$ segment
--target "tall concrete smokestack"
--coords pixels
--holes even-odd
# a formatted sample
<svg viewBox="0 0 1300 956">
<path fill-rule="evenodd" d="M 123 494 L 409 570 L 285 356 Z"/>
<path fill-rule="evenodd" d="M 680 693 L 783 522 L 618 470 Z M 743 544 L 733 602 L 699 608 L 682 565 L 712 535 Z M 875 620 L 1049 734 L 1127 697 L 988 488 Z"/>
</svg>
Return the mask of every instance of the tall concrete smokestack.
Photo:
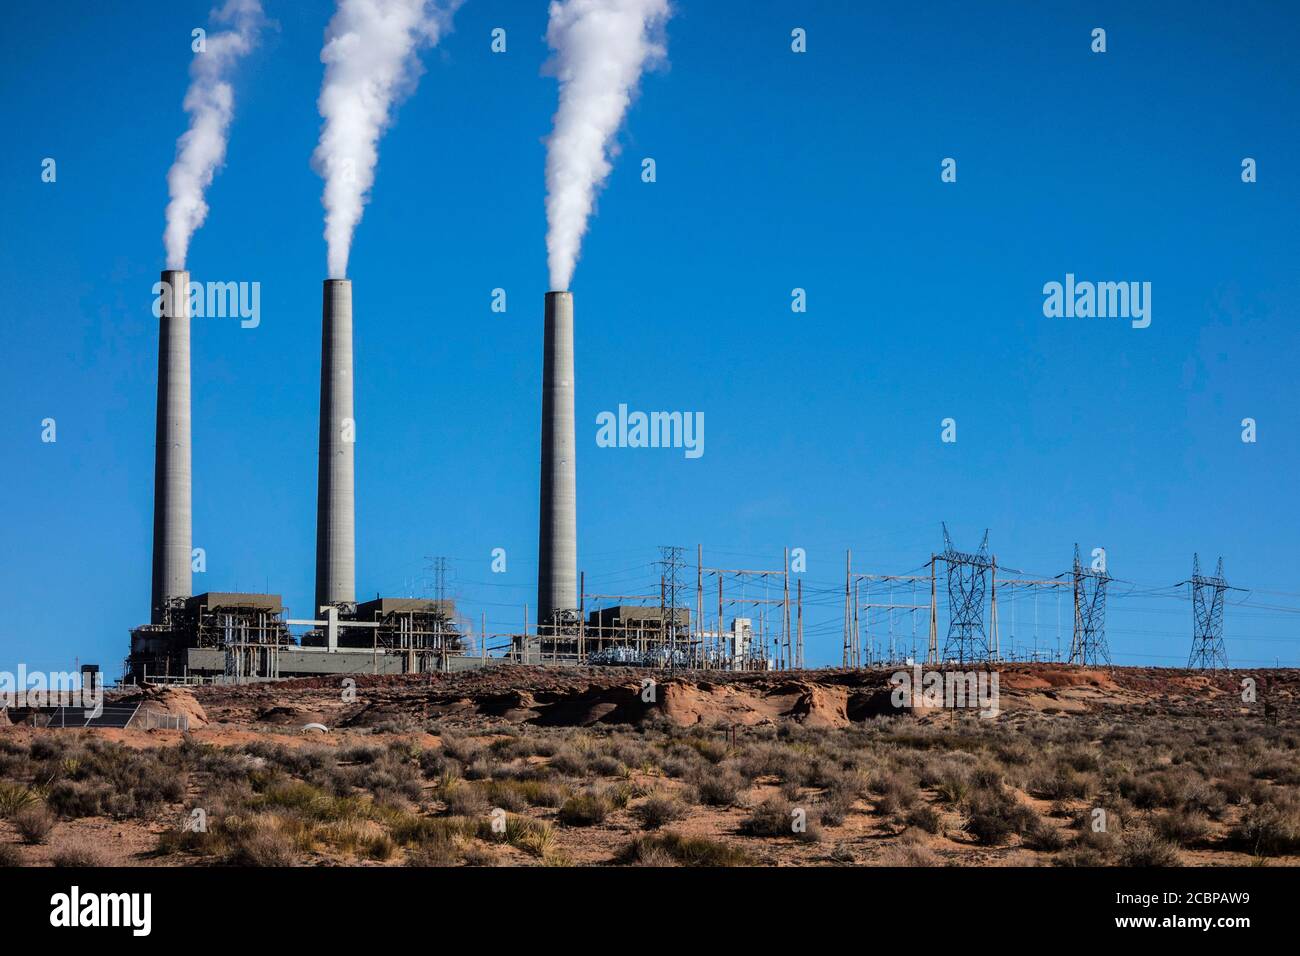
<svg viewBox="0 0 1300 956">
<path fill-rule="evenodd" d="M 322 606 L 355 601 L 354 455 L 355 431 L 353 404 L 352 289 L 348 279 L 326 279 L 323 288 L 323 322 L 320 413 L 316 589 L 316 611 Z"/>
<path fill-rule="evenodd" d="M 545 296 L 544 345 L 538 582 L 538 623 L 543 626 L 558 624 L 557 615 L 578 609 L 577 588 L 576 482 L 574 396 L 573 297 L 569 291 L 551 291 Z"/>
<path fill-rule="evenodd" d="M 191 489 L 191 404 L 190 319 L 188 309 L 189 271 L 165 270 L 160 274 L 163 285 L 160 312 L 154 510 L 151 623 L 165 623 L 168 601 L 192 595 L 191 559 L 192 533 Z"/>
</svg>

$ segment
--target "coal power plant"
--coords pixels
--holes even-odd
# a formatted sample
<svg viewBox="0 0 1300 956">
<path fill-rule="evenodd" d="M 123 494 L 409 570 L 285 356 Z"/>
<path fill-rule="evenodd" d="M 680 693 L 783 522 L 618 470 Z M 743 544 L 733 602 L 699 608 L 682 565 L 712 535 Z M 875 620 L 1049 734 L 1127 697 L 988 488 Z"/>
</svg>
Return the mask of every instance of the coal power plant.
<svg viewBox="0 0 1300 956">
<path fill-rule="evenodd" d="M 125 663 L 123 683 L 238 682 L 316 675 L 429 673 L 480 667 L 495 659 L 550 664 L 692 662 L 704 666 L 765 666 L 766 661 L 733 649 L 732 634 L 716 621 L 709 632 L 677 598 L 676 586 L 664 590 L 658 608 L 626 604 L 626 596 L 584 595 L 578 568 L 573 294 L 566 290 L 545 293 L 543 315 L 537 599 L 531 619 L 525 606 L 523 631 L 502 636 L 498 657 L 488 657 L 488 635 L 480 633 L 476 653 L 468 653 L 453 599 L 380 596 L 358 602 L 356 591 L 355 452 L 358 431 L 354 408 L 353 283 L 346 278 L 329 278 L 322 287 L 316 546 L 314 606 L 304 618 L 290 618 L 280 594 L 193 590 L 189 272 L 164 271 L 160 304 L 152 591 L 149 623 L 131 630 L 131 652 Z M 588 596 L 615 601 L 609 608 L 587 607 Z"/>
<path fill-rule="evenodd" d="M 323 288 L 316 587 L 313 614 L 306 619 L 287 619 L 281 595 L 234 592 L 192 593 L 191 357 L 188 271 L 171 269 L 161 274 L 152 577 L 150 622 L 131 631 L 130 653 L 124 664 L 124 683 L 266 680 L 283 677 L 357 673 L 398 674 L 458 669 L 483 662 L 464 656 L 453 601 L 380 597 L 358 604 L 355 593 L 354 469 L 355 421 L 353 413 L 352 284 L 347 279 L 327 279 Z M 307 628 L 296 641 L 291 626 Z"/>
</svg>

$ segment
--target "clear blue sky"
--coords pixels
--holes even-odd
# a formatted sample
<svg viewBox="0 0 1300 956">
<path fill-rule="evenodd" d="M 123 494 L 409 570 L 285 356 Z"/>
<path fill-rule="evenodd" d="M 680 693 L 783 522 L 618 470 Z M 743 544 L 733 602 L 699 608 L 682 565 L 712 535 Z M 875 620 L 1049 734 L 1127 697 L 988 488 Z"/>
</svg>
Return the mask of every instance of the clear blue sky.
<svg viewBox="0 0 1300 956">
<path fill-rule="evenodd" d="M 657 589 L 657 545 L 704 545 L 706 564 L 779 567 L 783 546 L 807 548 L 809 662 L 839 662 L 844 548 L 862 571 L 904 573 L 941 548 L 940 521 L 969 549 L 988 526 L 1000 563 L 1050 576 L 1068 568 L 1073 546 L 1106 546 L 1116 583 L 1107 623 L 1116 663 L 1185 663 L 1192 625 L 1188 601 L 1144 592 L 1186 579 L 1194 550 L 1252 593 L 1232 595 L 1226 631 L 1233 664 L 1300 663 L 1297 358 L 1300 14 L 1292 3 L 727 3 L 679 0 L 668 28 L 669 67 L 645 77 L 575 273 L 580 558 L 591 592 Z M 0 7 L 0 349 L 0 449 L 0 667 L 60 667 L 95 659 L 116 676 L 133 626 L 148 620 L 157 331 L 149 291 L 162 266 L 166 175 L 181 131 L 192 27 L 208 24 L 206 1 L 11 0 Z M 427 555 L 448 555 L 463 611 L 497 631 L 516 626 L 535 594 L 542 296 L 545 290 L 544 144 L 557 96 L 545 74 L 545 2 L 467 0 L 381 145 L 376 186 L 352 247 L 356 341 L 358 593 L 428 593 Z M 278 27 L 242 65 L 227 162 L 206 195 L 212 210 L 189 249 L 193 279 L 261 282 L 261 327 L 210 319 L 193 322 L 194 541 L 209 557 L 194 590 L 273 590 L 306 617 L 313 583 L 321 280 L 326 276 L 320 181 L 308 163 L 319 132 L 320 45 L 333 3 L 264 0 Z M 1153 283 L 1153 324 L 1141 331 L 1120 320 L 1044 318 L 1041 287 L 1065 276 Z M 705 412 L 706 454 L 595 447 L 595 415 L 618 406 Z M 1029 603 L 1020 603 L 1015 643 L 1030 643 Z M 1042 605 L 1042 642 L 1055 641 L 1054 608 Z M 508 29 L 508 54 L 490 53 L 490 30 Z M 1240 182 L 1242 157 L 1258 159 L 1259 183 Z M 791 28 L 808 30 L 808 53 L 790 53 Z M 958 183 L 940 183 L 942 158 L 958 159 Z M 641 157 L 657 159 L 658 183 L 640 182 Z M 1108 30 L 1108 53 L 1090 53 L 1090 30 Z M 508 574 L 490 573 L 494 547 L 508 549 Z M 942 418 L 958 420 L 958 443 L 940 443 Z M 1258 443 L 1240 441 L 1242 417 L 1258 420 Z M 791 313 L 792 288 L 807 289 L 808 313 Z M 40 442 L 43 418 L 58 420 L 58 443 Z M 57 159 L 58 183 L 41 182 L 42 158 Z M 493 288 L 508 290 L 508 313 L 490 311 Z"/>
</svg>

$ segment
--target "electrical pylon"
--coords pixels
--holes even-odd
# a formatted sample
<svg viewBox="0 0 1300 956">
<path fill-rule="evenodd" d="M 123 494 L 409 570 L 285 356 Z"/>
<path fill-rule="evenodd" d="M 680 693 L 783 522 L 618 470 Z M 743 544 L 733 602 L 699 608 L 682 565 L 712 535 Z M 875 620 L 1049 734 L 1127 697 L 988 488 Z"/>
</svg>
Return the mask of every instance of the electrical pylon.
<svg viewBox="0 0 1300 956">
<path fill-rule="evenodd" d="M 945 523 L 943 529 L 945 549 L 940 559 L 947 564 L 949 611 L 949 625 L 942 656 L 943 661 L 971 662 L 991 660 L 995 654 L 987 638 L 984 623 L 984 604 L 989 572 L 993 565 L 988 553 L 988 531 L 986 530 L 978 552 L 973 554 L 958 551 L 954 548 Z"/>
<path fill-rule="evenodd" d="M 1193 574 L 1191 579 L 1194 622 L 1193 640 L 1188 665 L 1188 669 L 1212 669 L 1229 667 L 1223 635 L 1223 616 L 1226 591 L 1230 589 L 1223 575 L 1223 559 L 1219 558 L 1214 577 L 1201 575 L 1199 565 L 1199 555 L 1194 554 Z"/>
<path fill-rule="evenodd" d="M 1073 636 L 1069 662 L 1088 666 L 1111 665 L 1105 630 L 1106 585 L 1111 579 L 1104 565 L 1100 570 L 1083 567 L 1080 558 L 1079 547 L 1076 542 L 1073 562 L 1074 623 Z"/>
</svg>

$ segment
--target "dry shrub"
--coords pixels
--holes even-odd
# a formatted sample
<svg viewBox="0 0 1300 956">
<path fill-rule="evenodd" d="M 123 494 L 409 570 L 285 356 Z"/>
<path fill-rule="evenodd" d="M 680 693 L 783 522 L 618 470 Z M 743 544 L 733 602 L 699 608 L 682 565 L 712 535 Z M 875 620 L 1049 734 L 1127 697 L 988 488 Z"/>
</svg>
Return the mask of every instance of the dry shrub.
<svg viewBox="0 0 1300 956">
<path fill-rule="evenodd" d="M 1181 808 L 1160 813 L 1154 820 L 1154 826 L 1157 833 L 1166 840 L 1180 847 L 1191 847 L 1204 841 L 1210 832 L 1210 824 L 1201 812 L 1185 808 Z"/>
<path fill-rule="evenodd" d="M 1256 855 L 1266 856 L 1300 853 L 1300 807 L 1295 803 L 1265 803 L 1247 808 L 1233 834 L 1233 838 Z"/>
<path fill-rule="evenodd" d="M 89 847 L 81 846 L 58 851 L 52 858 L 52 866 L 60 868 L 92 868 L 101 867 L 105 865 L 100 855 Z"/>
<path fill-rule="evenodd" d="M 657 794 L 649 797 L 633 809 L 633 813 L 646 829 L 657 829 L 668 823 L 681 819 L 685 814 L 685 808 L 680 801 L 670 796 Z"/>
<path fill-rule="evenodd" d="M 821 796 L 817 805 L 820 823 L 829 826 L 838 826 L 842 825 L 850 812 L 855 801 L 854 796 L 850 793 L 840 790 L 829 790 Z"/>
<path fill-rule="evenodd" d="M 27 807 L 15 814 L 12 821 L 23 842 L 29 845 L 36 845 L 45 843 L 55 824 L 55 818 L 45 807 L 40 805 Z"/>
<path fill-rule="evenodd" d="M 652 846 L 647 848 L 635 851 L 635 856 L 631 861 L 630 865 L 640 867 L 652 867 L 657 868 L 674 867 L 679 865 L 676 859 L 664 848 L 657 846 Z"/>
<path fill-rule="evenodd" d="M 1036 813 L 1030 808 L 1021 804 L 1004 792 L 980 790 L 974 792 L 968 802 L 968 810 L 964 829 L 974 837 L 977 843 L 989 846 L 1005 844 L 1013 834 L 1023 836 L 1033 832 L 1040 822 Z"/>
<path fill-rule="evenodd" d="M 1092 847 L 1076 845 L 1065 850 L 1053 857 L 1052 862 L 1056 865 L 1064 867 L 1102 867 L 1108 865 L 1108 855 Z"/>
<path fill-rule="evenodd" d="M 1065 848 L 1068 843 L 1068 837 L 1060 829 L 1040 817 L 1036 817 L 1022 835 L 1022 844 L 1032 849 L 1047 852 L 1056 852 Z"/>
<path fill-rule="evenodd" d="M 460 858 L 460 852 L 455 842 L 449 839 L 437 839 L 422 843 L 408 850 L 405 860 L 405 865 L 409 867 L 431 868 L 452 866 L 458 863 Z"/>
<path fill-rule="evenodd" d="M 940 861 L 937 855 L 930 849 L 922 844 L 916 843 L 905 843 L 888 848 L 883 855 L 883 861 L 887 866 L 908 867 L 931 867 L 940 865 Z"/>
<path fill-rule="evenodd" d="M 226 862 L 236 866 L 280 867 L 291 866 L 298 862 L 301 837 L 301 821 L 271 813 L 266 813 L 229 821 L 224 828 L 228 834 L 229 847 L 226 853 Z"/>
<path fill-rule="evenodd" d="M 463 852 L 463 860 L 466 866 L 477 867 L 494 867 L 497 862 L 496 854 L 491 849 L 476 842 L 465 848 Z"/>
<path fill-rule="evenodd" d="M 731 806 L 736 803 L 740 792 L 745 784 L 744 778 L 737 772 L 728 770 L 720 772 L 715 768 L 710 772 L 697 775 L 693 779 L 693 786 L 697 789 L 701 803 L 711 806 Z"/>
<path fill-rule="evenodd" d="M 1034 778 L 1031 784 L 1031 792 L 1044 799 L 1056 800 L 1085 799 L 1096 791 L 1097 782 L 1095 777 L 1088 773 L 1078 771 L 1066 765 L 1060 765 L 1051 772 Z"/>
<path fill-rule="evenodd" d="M 939 834 L 944 829 L 942 816 L 933 808 L 927 805 L 922 805 L 910 810 L 904 820 L 909 827 L 915 827 L 931 834 Z"/>
<path fill-rule="evenodd" d="M 742 850 L 726 842 L 699 837 L 686 837 L 669 831 L 658 834 L 641 836 L 634 839 L 619 857 L 624 862 L 646 866 L 669 865 L 667 859 L 684 866 L 727 867 L 752 865 L 754 861 Z"/>
<path fill-rule="evenodd" d="M 447 813 L 453 816 L 476 816 L 485 813 L 488 808 L 488 799 L 483 790 L 477 786 L 463 782 L 457 782 L 443 792 L 443 798 L 447 806 Z"/>
<path fill-rule="evenodd" d="M 571 796 L 560 809 L 558 819 L 567 826 L 582 827 L 597 825 L 604 821 L 613 808 L 612 804 L 604 795 L 591 791 L 587 791 Z"/>
<path fill-rule="evenodd" d="M 749 817 L 743 821 L 740 828 L 741 832 L 751 836 L 774 837 L 790 836 L 805 842 L 815 842 L 821 839 L 821 832 L 815 821 L 808 819 L 806 812 L 800 816 L 796 811 L 803 808 L 797 808 L 781 797 L 770 797 L 753 809 Z"/>
<path fill-rule="evenodd" d="M 1142 827 L 1126 832 L 1120 846 L 1119 859 L 1120 865 L 1128 867 L 1165 867 L 1176 866 L 1180 864 L 1178 853 L 1174 846 L 1150 829 Z"/>
<path fill-rule="evenodd" d="M 396 843 L 386 834 L 379 834 L 364 841 L 362 849 L 367 858 L 378 861 L 385 861 L 391 858 L 396 851 Z"/>
</svg>

